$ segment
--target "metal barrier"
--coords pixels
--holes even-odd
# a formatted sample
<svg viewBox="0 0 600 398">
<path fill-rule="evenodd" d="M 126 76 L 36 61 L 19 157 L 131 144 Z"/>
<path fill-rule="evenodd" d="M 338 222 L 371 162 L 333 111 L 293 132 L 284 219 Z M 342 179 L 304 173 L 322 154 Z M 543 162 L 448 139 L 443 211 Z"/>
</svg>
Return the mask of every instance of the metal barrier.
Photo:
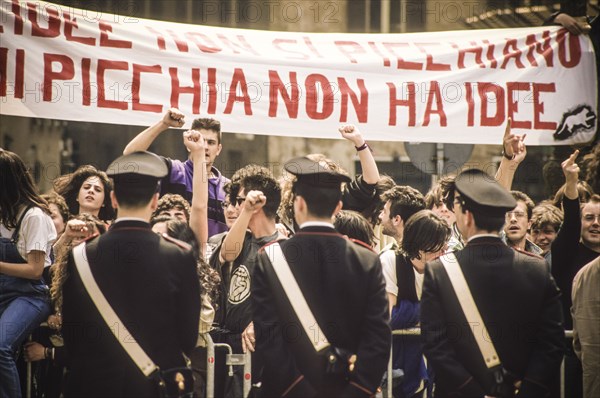
<svg viewBox="0 0 600 398">
<path fill-rule="evenodd" d="M 565 360 L 564 356 L 562 362 L 561 360 L 560 375 L 560 394 L 561 398 L 565 398 L 566 394 L 565 393 Z M 565 333 L 565 338 L 568 339 L 573 339 L 573 331 L 571 330 L 566 330 Z"/>
<path fill-rule="evenodd" d="M 231 346 L 227 344 L 219 343 L 215 344 L 209 334 L 204 334 L 202 335 L 207 347 L 207 369 L 206 392 L 206 398 L 214 398 L 215 374 L 216 359 L 215 358 L 215 347 L 224 347 L 227 351 L 225 365 L 229 367 L 228 374 L 229 378 L 234 376 L 233 366 L 244 366 L 243 377 L 243 398 L 247 398 L 250 392 L 252 386 L 251 355 L 249 352 L 245 354 L 233 354 Z"/>
<path fill-rule="evenodd" d="M 28 361 L 26 365 L 26 398 L 31 398 L 32 391 L 32 362 Z M 32 343 L 32 335 L 30 334 L 27 341 Z"/>
<path fill-rule="evenodd" d="M 392 392 L 393 388 L 392 381 L 391 376 L 392 378 L 392 370 L 393 364 L 392 360 L 393 350 L 393 341 L 390 350 L 390 356 L 388 364 L 387 375 L 388 375 L 387 380 L 387 389 L 386 387 L 387 394 L 387 398 L 392 398 L 393 396 Z M 417 327 L 414 328 L 400 329 L 392 331 L 392 336 L 398 335 L 419 336 L 421 335 L 421 330 Z"/>
<path fill-rule="evenodd" d="M 392 387 L 392 379 L 391 381 L 392 369 L 393 364 L 392 359 L 393 349 L 391 349 L 387 373 L 388 374 L 387 381 L 387 386 L 386 390 L 388 398 L 393 398 Z M 417 327 L 414 328 L 400 329 L 392 331 L 392 335 L 400 335 L 421 336 L 421 329 Z M 565 361 L 564 356 L 561 363 L 560 372 L 560 394 L 561 398 L 565 398 Z M 565 339 L 573 339 L 573 330 L 565 330 Z"/>
</svg>

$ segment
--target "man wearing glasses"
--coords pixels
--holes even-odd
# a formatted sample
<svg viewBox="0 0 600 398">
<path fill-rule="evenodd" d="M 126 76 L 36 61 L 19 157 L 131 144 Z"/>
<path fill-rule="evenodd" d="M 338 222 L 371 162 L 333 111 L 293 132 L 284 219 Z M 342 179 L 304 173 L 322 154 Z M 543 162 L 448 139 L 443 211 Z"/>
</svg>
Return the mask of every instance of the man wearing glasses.
<svg viewBox="0 0 600 398">
<path fill-rule="evenodd" d="M 284 238 L 276 229 L 276 214 L 281 198 L 280 185 L 269 170 L 264 167 L 252 164 L 239 169 L 232 177 L 232 182 L 227 188 L 228 196 L 224 203 L 225 217 L 236 217 L 230 228 L 212 255 L 211 264 L 219 271 L 221 278 L 221 290 L 220 301 L 215 319 L 224 331 L 218 336 L 214 336 L 215 342 L 230 344 L 235 354 L 253 352 L 255 344 L 254 330 L 252 322 L 251 293 L 252 274 L 257 260 L 257 253 L 260 248 L 275 240 Z M 236 377 L 240 378 L 238 383 L 232 385 L 242 388 L 242 367 L 236 367 Z M 258 370 L 261 366 L 256 362 L 257 356 L 253 356 L 252 368 Z M 241 396 L 241 389 L 236 396 Z M 220 397 L 218 389 L 215 394 Z"/>
</svg>

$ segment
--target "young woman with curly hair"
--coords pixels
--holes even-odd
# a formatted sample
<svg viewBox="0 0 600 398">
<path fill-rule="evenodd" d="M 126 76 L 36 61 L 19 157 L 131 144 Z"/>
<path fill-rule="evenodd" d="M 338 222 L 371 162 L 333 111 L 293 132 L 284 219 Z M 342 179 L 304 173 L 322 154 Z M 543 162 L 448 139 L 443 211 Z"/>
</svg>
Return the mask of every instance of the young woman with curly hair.
<svg viewBox="0 0 600 398">
<path fill-rule="evenodd" d="M 50 278 L 51 282 L 50 293 L 54 313 L 47 318 L 49 333 L 45 334 L 40 334 L 36 340 L 26 343 L 24 347 L 24 357 L 27 362 L 47 361 L 48 366 L 41 366 L 35 373 L 35 380 L 38 390 L 45 396 L 50 398 L 60 396 L 62 389 L 64 369 L 66 362 L 66 356 L 60 331 L 62 326 L 62 287 L 68 276 L 67 269 L 68 250 L 90 237 L 106 232 L 106 224 L 90 214 L 84 213 L 71 219 L 66 223 L 65 232 L 67 239 L 65 249 L 56 259 L 54 263 L 50 268 Z"/>
<path fill-rule="evenodd" d="M 80 167 L 74 172 L 57 178 L 54 183 L 54 188 L 55 192 L 64 198 L 69 208 L 71 214 L 76 215 L 84 213 L 88 213 L 96 217 L 105 222 L 109 222 L 113 220 L 115 216 L 115 212 L 112 206 L 110 198 L 110 193 L 112 190 L 112 183 L 105 172 L 101 171 L 90 165 L 85 165 Z"/>
</svg>

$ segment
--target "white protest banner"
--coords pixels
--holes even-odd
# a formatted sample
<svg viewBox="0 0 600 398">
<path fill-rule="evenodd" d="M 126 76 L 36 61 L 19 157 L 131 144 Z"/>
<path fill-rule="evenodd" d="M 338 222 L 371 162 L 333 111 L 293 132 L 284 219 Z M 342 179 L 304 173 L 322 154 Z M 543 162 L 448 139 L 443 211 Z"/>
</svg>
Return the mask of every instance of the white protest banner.
<svg viewBox="0 0 600 398">
<path fill-rule="evenodd" d="M 195 117 L 214 117 L 221 121 L 225 132 L 328 138 L 338 138 L 337 127 L 342 123 L 357 123 L 369 140 L 458 143 L 499 144 L 509 116 L 515 133 L 528 133 L 527 145 L 560 145 L 586 142 L 593 138 L 597 121 L 597 90 L 595 57 L 590 39 L 586 35 L 576 36 L 556 27 L 548 27 L 408 34 L 322 34 L 245 30 L 170 23 L 86 11 L 47 3 L 1 0 L 0 41 L 0 113 L 8 115 L 146 126 L 155 122 L 168 107 L 178 107 L 187 115 L 187 127 Z"/>
</svg>

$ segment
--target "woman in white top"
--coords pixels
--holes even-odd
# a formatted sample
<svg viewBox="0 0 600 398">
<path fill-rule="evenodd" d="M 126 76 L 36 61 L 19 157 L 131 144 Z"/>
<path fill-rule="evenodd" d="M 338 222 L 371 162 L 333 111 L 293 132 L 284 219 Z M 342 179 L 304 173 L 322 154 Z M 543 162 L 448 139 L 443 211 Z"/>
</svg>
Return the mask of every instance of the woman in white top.
<svg viewBox="0 0 600 398">
<path fill-rule="evenodd" d="M 12 152 L 0 149 L 0 227 L 0 397 L 20 398 L 21 394 L 18 374 L 15 362 L 15 352 L 34 328 L 47 318 L 50 313 L 48 290 L 42 279 L 42 273 L 45 265 L 49 265 L 52 244 L 56 238 L 56 231 L 46 202 L 39 196 L 27 168 L 19 156 Z"/>
</svg>

